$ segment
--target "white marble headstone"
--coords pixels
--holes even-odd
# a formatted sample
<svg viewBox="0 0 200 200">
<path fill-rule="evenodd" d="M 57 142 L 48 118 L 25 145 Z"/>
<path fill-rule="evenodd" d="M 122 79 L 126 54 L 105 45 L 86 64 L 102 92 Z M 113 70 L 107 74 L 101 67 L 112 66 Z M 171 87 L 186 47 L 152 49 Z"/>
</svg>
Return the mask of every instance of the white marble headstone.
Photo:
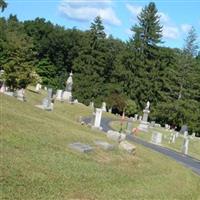
<svg viewBox="0 0 200 200">
<path fill-rule="evenodd" d="M 102 114 L 102 109 L 96 108 L 95 116 L 94 125 L 95 128 L 100 128 L 101 126 L 100 127 Z"/>
<path fill-rule="evenodd" d="M 159 144 L 158 145 L 162 143 L 162 134 L 158 132 L 153 132 L 152 135 L 151 142 L 155 144 Z"/>
</svg>

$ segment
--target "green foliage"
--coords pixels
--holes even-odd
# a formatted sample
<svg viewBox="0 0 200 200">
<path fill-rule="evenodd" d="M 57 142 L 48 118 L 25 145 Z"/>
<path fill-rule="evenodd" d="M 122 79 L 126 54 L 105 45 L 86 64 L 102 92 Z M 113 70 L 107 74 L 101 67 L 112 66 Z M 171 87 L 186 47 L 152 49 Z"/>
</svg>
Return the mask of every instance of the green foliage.
<svg viewBox="0 0 200 200">
<path fill-rule="evenodd" d="M 125 113 L 127 116 L 133 116 L 137 111 L 137 106 L 135 102 L 136 101 L 134 101 L 130 99 L 129 98 L 126 102 Z"/>
<path fill-rule="evenodd" d="M 161 42 L 162 32 L 162 27 L 160 24 L 159 20 L 160 16 L 158 15 L 158 11 L 156 7 L 155 3 L 151 2 L 144 8 L 143 8 L 141 12 L 138 16 L 139 24 L 132 27 L 132 31 L 136 32 L 135 33 L 135 41 L 139 43 L 139 44 L 141 48 L 141 43 L 145 48 L 145 45 L 156 45 L 156 44 Z M 141 42 L 142 43 L 138 42 L 141 41 Z"/>
<path fill-rule="evenodd" d="M 31 75 L 31 74 L 33 70 L 33 55 L 34 57 L 32 40 L 23 32 L 23 25 L 18 23 L 18 22 L 15 16 L 10 16 L 7 26 L 5 26 L 5 40 L 1 40 L 1 44 L 3 51 L 1 55 L 0 62 L 5 72 L 4 76 L 6 81 L 6 83 L 13 91 L 17 88 L 24 88 L 30 83 L 33 81 Z"/>
<path fill-rule="evenodd" d="M 7 4 L 4 0 L 0 0 L 0 4 L 1 12 L 3 12 L 7 6 Z"/>
<path fill-rule="evenodd" d="M 126 98 L 122 95 L 115 93 L 112 94 L 106 98 L 107 106 L 112 109 L 112 112 L 115 113 L 122 113 L 124 110 L 126 106 Z"/>
<path fill-rule="evenodd" d="M 195 30 L 191 29 L 185 41 L 184 49 L 174 49 L 159 46 L 162 38 L 162 27 L 159 20 L 160 18 L 155 3 L 150 3 L 144 7 L 138 17 L 138 23 L 132 27 L 133 37 L 126 43 L 112 37 L 113 36 L 106 37 L 103 24 L 101 19 L 98 15 L 91 24 L 90 29 L 86 31 L 80 31 L 75 28 L 71 29 L 67 29 L 40 18 L 31 21 L 19 22 L 16 16 L 10 16 L 8 19 L 0 18 L 0 67 L 5 69 L 5 73 L 7 84 L 13 89 L 20 87 L 26 87 L 30 82 L 34 83 L 42 81 L 43 85 L 57 89 L 64 89 L 67 78 L 70 72 L 73 71 L 73 96 L 83 103 L 88 105 L 93 100 L 98 108 L 104 100 L 109 108 L 113 108 L 114 112 L 121 113 L 126 108 L 126 115 L 132 115 L 136 112 L 141 112 L 147 101 L 151 101 L 151 108 L 150 119 L 154 120 L 163 124 L 167 123 L 179 127 L 184 123 L 188 124 L 190 131 L 200 132 L 198 122 L 199 122 L 200 92 L 200 56 L 196 56 L 198 50 Z"/>
</svg>

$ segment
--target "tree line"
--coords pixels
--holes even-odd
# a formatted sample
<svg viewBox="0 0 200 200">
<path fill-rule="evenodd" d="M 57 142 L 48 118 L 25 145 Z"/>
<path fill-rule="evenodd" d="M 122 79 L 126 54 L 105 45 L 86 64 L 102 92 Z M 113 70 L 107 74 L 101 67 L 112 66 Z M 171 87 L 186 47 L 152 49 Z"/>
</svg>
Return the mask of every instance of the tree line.
<svg viewBox="0 0 200 200">
<path fill-rule="evenodd" d="M 187 123 L 190 132 L 200 132 L 200 55 L 198 52 L 197 37 L 194 27 L 189 31 L 183 49 L 164 47 L 162 43 L 162 27 L 155 3 L 151 2 L 143 8 L 141 12 L 138 16 L 138 23 L 132 26 L 132 37 L 126 42 L 115 38 L 111 35 L 107 36 L 104 30 L 104 26 L 101 19 L 98 15 L 91 24 L 90 29 L 86 31 L 82 31 L 75 28 L 71 29 L 56 25 L 42 18 L 38 18 L 22 22 L 17 19 L 17 16 L 11 15 L 7 19 L 3 17 L 0 18 L 0 66 L 4 71 L 4 79 L 11 90 L 23 87 L 25 88 L 30 84 L 40 82 L 44 85 L 55 89 L 64 89 L 66 80 L 71 70 L 74 75 L 73 96 L 83 103 L 87 105 L 93 100 L 96 106 L 100 106 L 104 100 L 107 104 L 108 108 L 112 108 L 113 112 L 122 113 L 124 110 L 128 116 L 132 116 L 136 113 L 142 114 L 142 111 L 147 101 L 151 101 L 151 107 L 150 120 L 163 124 L 167 123 L 178 128 Z M 0 5 L 2 11 L 6 8 L 7 4 L 1 0 Z"/>
</svg>

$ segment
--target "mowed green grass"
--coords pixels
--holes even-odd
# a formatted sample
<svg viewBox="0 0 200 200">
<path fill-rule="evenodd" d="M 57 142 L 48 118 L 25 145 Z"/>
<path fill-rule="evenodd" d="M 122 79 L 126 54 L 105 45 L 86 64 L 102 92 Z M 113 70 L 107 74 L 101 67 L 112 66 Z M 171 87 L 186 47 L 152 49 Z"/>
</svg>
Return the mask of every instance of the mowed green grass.
<svg viewBox="0 0 200 200">
<path fill-rule="evenodd" d="M 79 141 L 89 144 L 95 147 L 94 141 L 98 139 L 108 141 L 116 145 L 116 144 L 106 138 L 104 134 L 98 131 L 94 131 L 87 127 L 79 124 L 77 120 L 79 116 L 91 115 L 91 110 L 87 107 L 83 105 L 72 105 L 65 103 L 56 102 L 52 113 L 38 109 L 33 105 L 41 103 L 44 94 L 36 94 L 26 90 L 27 102 L 21 102 L 12 97 L 7 96 L 0 94 L 1 106 L 1 159 L 0 166 L 1 188 L 0 193 L 1 199 L 24 200 L 43 200 L 96 199 L 104 200 L 121 199 L 167 199 L 192 199 L 196 200 L 200 198 L 199 190 L 200 186 L 200 177 L 188 169 L 168 158 L 158 153 L 152 151 L 141 146 L 137 145 L 137 153 L 135 157 L 117 149 L 113 151 L 104 151 L 96 147 L 93 152 L 86 154 L 79 153 L 68 148 L 68 144 Z"/>
<path fill-rule="evenodd" d="M 146 141 L 151 141 L 152 132 L 157 131 L 161 133 L 162 133 L 163 137 L 162 138 L 162 146 L 164 146 L 177 151 L 180 152 L 181 152 L 181 148 L 184 140 L 183 136 L 181 134 L 177 139 L 176 137 L 175 143 L 169 143 L 170 136 L 171 132 L 161 127 L 156 127 L 158 128 L 151 128 L 148 133 L 141 131 L 138 132 L 137 137 L 138 137 L 145 140 Z M 193 138 L 195 139 L 190 139 L 189 144 L 189 149 L 188 154 L 191 156 L 200 160 L 200 139 L 198 138 Z M 115 129 L 115 130 L 119 130 L 121 126 L 121 125 L 120 121 L 114 121 L 112 122 L 111 123 L 111 127 Z M 127 124 L 126 120 L 122 125 L 123 132 L 124 131 L 125 131 Z M 137 121 L 135 122 L 133 122 L 133 127 L 137 127 L 139 126 L 139 122 Z"/>
</svg>

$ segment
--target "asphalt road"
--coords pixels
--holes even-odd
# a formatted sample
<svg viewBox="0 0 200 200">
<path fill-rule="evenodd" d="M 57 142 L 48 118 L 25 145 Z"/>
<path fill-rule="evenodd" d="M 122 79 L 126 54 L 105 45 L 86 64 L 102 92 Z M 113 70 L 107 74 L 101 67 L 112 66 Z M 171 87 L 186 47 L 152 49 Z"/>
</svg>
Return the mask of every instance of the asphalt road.
<svg viewBox="0 0 200 200">
<path fill-rule="evenodd" d="M 126 139 L 142 145 L 153 150 L 165 155 L 175 160 L 188 168 L 192 169 L 193 171 L 199 175 L 200 175 L 200 160 L 198 160 L 194 158 L 172 150 L 165 147 L 159 146 L 145 141 L 139 138 L 132 135 L 127 135 Z M 107 131 L 112 129 L 109 124 L 112 120 L 107 118 L 102 118 L 101 122 L 102 130 L 102 131 L 107 132 Z M 91 118 L 86 118 L 83 120 L 87 123 L 89 123 L 91 122 Z"/>
</svg>

